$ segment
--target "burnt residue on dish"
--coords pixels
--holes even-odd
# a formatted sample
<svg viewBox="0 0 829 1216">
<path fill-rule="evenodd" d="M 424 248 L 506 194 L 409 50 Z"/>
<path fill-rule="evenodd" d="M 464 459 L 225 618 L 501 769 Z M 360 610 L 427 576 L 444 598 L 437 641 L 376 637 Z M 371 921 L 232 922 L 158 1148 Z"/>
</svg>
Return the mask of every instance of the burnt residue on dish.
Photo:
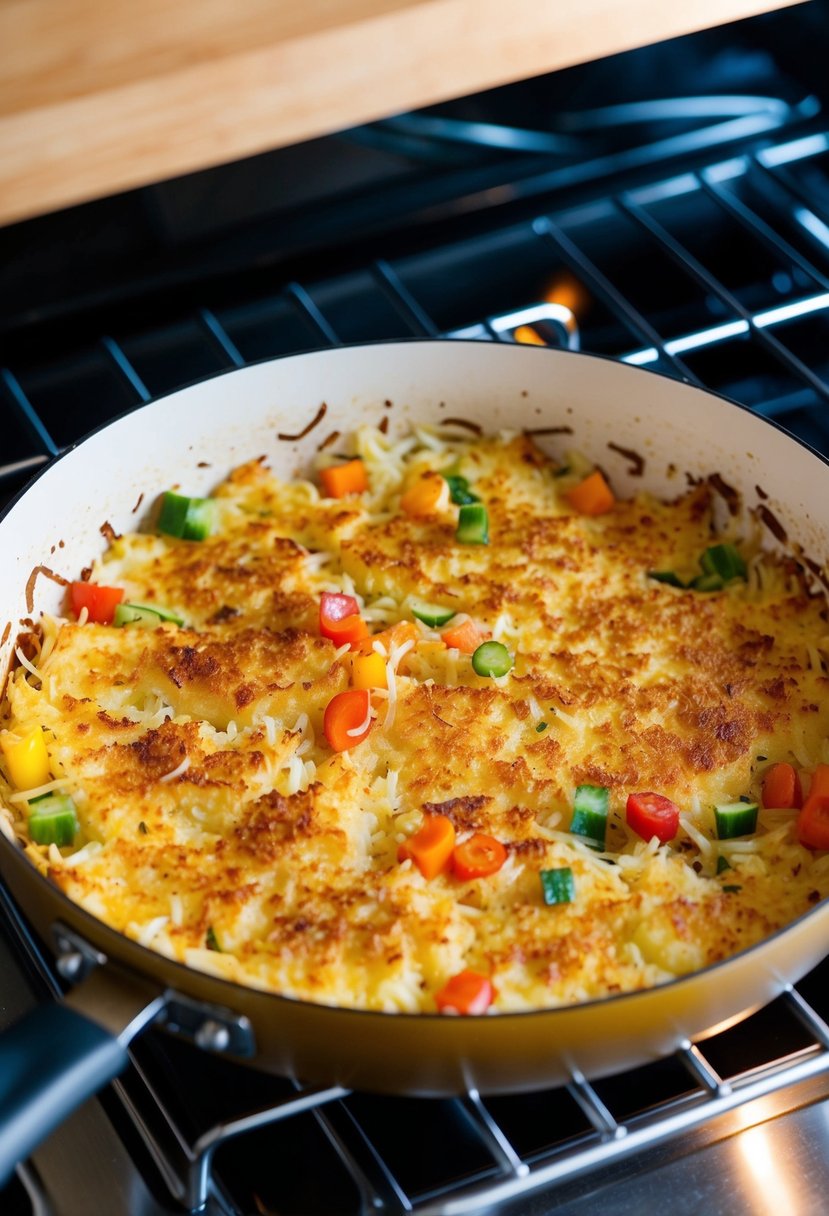
<svg viewBox="0 0 829 1216">
<path fill-rule="evenodd" d="M 32 613 L 34 609 L 34 589 L 38 576 L 42 575 L 47 578 L 64 587 L 69 586 L 69 580 L 55 572 L 45 565 L 37 565 L 32 570 L 26 583 L 25 592 L 26 607 L 28 612 Z"/>
<path fill-rule="evenodd" d="M 642 477 L 645 467 L 645 459 L 641 454 L 634 450 L 619 445 L 609 441 L 606 446 L 611 450 L 617 453 L 630 462 L 630 466 L 627 471 L 629 476 L 634 477 Z"/>
<path fill-rule="evenodd" d="M 768 506 L 761 502 L 756 509 L 757 516 L 779 542 L 784 545 L 788 543 L 788 534 L 785 528 Z"/>
<path fill-rule="evenodd" d="M 741 504 L 741 497 L 739 493 L 735 488 L 725 481 L 719 473 L 716 472 L 708 476 L 708 481 L 712 488 L 725 502 L 729 512 L 733 517 L 739 513 Z"/>
<path fill-rule="evenodd" d="M 281 441 L 296 441 L 304 438 L 320 423 L 327 413 L 328 408 L 327 403 L 322 402 L 315 416 L 300 432 L 293 434 L 278 432 L 276 437 Z"/>
</svg>

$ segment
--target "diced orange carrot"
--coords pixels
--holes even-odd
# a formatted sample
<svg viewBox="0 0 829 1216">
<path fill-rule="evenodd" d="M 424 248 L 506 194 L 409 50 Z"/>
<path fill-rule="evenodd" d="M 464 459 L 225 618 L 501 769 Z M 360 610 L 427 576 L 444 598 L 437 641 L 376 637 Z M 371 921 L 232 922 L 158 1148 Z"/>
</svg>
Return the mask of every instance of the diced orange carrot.
<svg viewBox="0 0 829 1216">
<path fill-rule="evenodd" d="M 596 470 L 577 485 L 566 493 L 567 499 L 574 508 L 583 515 L 594 516 L 606 513 L 612 509 L 616 500 L 602 473 Z"/>
<path fill-rule="evenodd" d="M 449 502 L 449 487 L 444 478 L 436 472 L 430 471 L 421 475 L 401 497 L 400 504 L 402 511 L 411 517 L 426 517 L 435 513 Z"/>
<path fill-rule="evenodd" d="M 829 795 L 820 793 L 814 795 L 810 794 L 797 818 L 796 830 L 800 843 L 809 848 L 820 850 L 829 850 Z"/>
<path fill-rule="evenodd" d="M 815 796 L 822 795 L 829 796 L 829 765 L 825 764 L 818 764 L 812 777 L 808 793 L 808 800 Z"/>
<path fill-rule="evenodd" d="M 363 493 L 368 487 L 364 463 L 361 459 L 355 459 L 344 463 L 325 468 L 320 471 L 320 479 L 325 495 L 332 498 L 341 498 L 353 494 Z"/>
<path fill-rule="evenodd" d="M 454 825 L 448 817 L 438 814 L 426 815 L 423 827 L 398 848 L 398 861 L 410 859 L 415 863 L 423 876 L 428 879 L 432 879 L 447 868 L 451 859 L 456 835 Z"/>
<path fill-rule="evenodd" d="M 454 648 L 465 654 L 473 654 L 485 637 L 472 620 L 468 617 L 459 623 L 450 625 L 440 636 L 447 647 Z"/>
<path fill-rule="evenodd" d="M 763 777 L 762 788 L 762 803 L 765 808 L 791 809 L 800 808 L 802 804 L 802 793 L 798 774 L 790 763 L 780 762 L 772 765 Z"/>
<path fill-rule="evenodd" d="M 383 645 L 387 654 L 391 653 L 392 647 L 398 647 L 409 641 L 417 643 L 421 635 L 416 625 L 410 621 L 400 621 L 384 630 L 365 639 L 360 645 L 361 653 L 372 653 L 374 641 L 380 641 Z"/>
</svg>

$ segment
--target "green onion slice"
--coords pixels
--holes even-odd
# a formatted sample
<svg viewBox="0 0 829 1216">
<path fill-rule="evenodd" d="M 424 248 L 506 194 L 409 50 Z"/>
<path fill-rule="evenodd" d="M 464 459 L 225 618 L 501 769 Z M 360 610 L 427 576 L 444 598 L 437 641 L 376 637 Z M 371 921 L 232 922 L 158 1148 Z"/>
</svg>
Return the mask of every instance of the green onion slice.
<svg viewBox="0 0 829 1216">
<path fill-rule="evenodd" d="M 725 856 L 721 854 L 717 857 L 716 874 L 718 875 L 733 868 Z"/>
<path fill-rule="evenodd" d="M 472 665 L 474 670 L 478 675 L 486 677 L 497 677 L 505 675 L 510 671 L 513 665 L 513 659 L 504 645 L 496 641 L 486 641 L 477 648 L 472 655 Z"/>
<path fill-rule="evenodd" d="M 683 589 L 687 586 L 678 576 L 674 571 L 647 571 L 647 577 L 651 580 L 678 588 Z"/>
<path fill-rule="evenodd" d="M 456 539 L 462 544 L 489 544 L 488 515 L 486 508 L 480 502 L 461 506 L 456 534 Z"/>
<path fill-rule="evenodd" d="M 412 601 L 411 606 L 412 614 L 419 620 L 431 627 L 441 626 L 449 622 L 456 614 L 456 610 L 447 608 L 423 601 Z"/>
<path fill-rule="evenodd" d="M 206 949 L 217 952 L 223 952 L 221 946 L 220 946 L 213 926 L 211 925 L 206 929 L 205 943 Z"/>
<path fill-rule="evenodd" d="M 544 903 L 549 906 L 571 903 L 575 900 L 575 886 L 573 874 L 570 867 L 543 870 L 539 872 Z"/>
<path fill-rule="evenodd" d="M 205 539 L 214 532 L 217 524 L 218 506 L 217 500 L 208 498 L 185 497 L 169 490 L 164 496 L 158 522 L 159 531 L 180 539 L 200 541 Z"/>
<path fill-rule="evenodd" d="M 706 575 L 718 575 L 724 582 L 737 578 L 745 579 L 747 575 L 746 563 L 734 545 L 730 544 L 719 544 L 707 548 L 699 559 L 700 567 Z"/>
<path fill-rule="evenodd" d="M 30 837 L 35 843 L 43 845 L 54 844 L 61 848 L 73 844 L 79 828 L 75 803 L 69 795 L 50 794 L 32 803 L 28 824 Z"/>
<path fill-rule="evenodd" d="M 726 884 L 722 886 L 722 891 L 730 893 L 736 893 L 740 892 L 742 888 L 741 885 L 731 884 Z"/>
<path fill-rule="evenodd" d="M 156 628 L 160 623 L 165 621 L 180 626 L 184 626 L 184 619 L 163 606 L 156 605 L 133 603 L 121 603 L 116 606 L 113 621 L 115 626 L 122 627 L 135 625 L 146 628 Z"/>
<path fill-rule="evenodd" d="M 470 491 L 468 480 L 460 475 L 448 474 L 443 475 L 449 487 L 451 501 L 456 504 L 462 506 L 480 502 L 479 497 Z"/>
<path fill-rule="evenodd" d="M 758 813 L 758 803 L 737 802 L 714 806 L 714 813 L 718 839 L 730 839 L 755 833 Z"/>
<path fill-rule="evenodd" d="M 609 798 L 609 790 L 605 787 L 589 785 L 581 785 L 576 788 L 574 799 L 574 812 L 569 829 L 571 833 L 584 837 L 588 842 L 602 849 L 605 845 Z"/>
<path fill-rule="evenodd" d="M 535 729 L 537 733 L 541 733 L 547 729 L 548 725 L 547 721 L 541 721 L 536 725 Z"/>
</svg>

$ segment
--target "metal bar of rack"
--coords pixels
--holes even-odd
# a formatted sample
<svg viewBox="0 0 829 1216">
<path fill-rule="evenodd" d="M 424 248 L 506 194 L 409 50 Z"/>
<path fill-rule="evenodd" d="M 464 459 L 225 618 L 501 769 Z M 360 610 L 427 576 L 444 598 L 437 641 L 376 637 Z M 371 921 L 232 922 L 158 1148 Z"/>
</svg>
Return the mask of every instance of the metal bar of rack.
<svg viewBox="0 0 829 1216">
<path fill-rule="evenodd" d="M 208 1127 L 191 1143 L 170 1119 L 172 1150 L 145 1127 L 144 1136 L 174 1196 L 190 1211 L 203 1210 L 213 1186 L 211 1167 L 216 1149 L 237 1136 L 310 1110 L 357 1186 L 363 1211 L 410 1211 L 424 1216 L 459 1216 L 561 1183 L 679 1137 L 737 1108 L 829 1073 L 829 1026 L 797 988 L 787 987 L 780 1004 L 808 1033 L 810 1045 L 792 1054 L 773 1057 L 741 1074 L 724 1079 L 699 1044 L 682 1043 L 675 1057 L 690 1081 L 691 1090 L 619 1119 L 594 1084 L 575 1073 L 565 1090 L 587 1119 L 587 1130 L 533 1152 L 521 1152 L 477 1091 L 470 1091 L 456 1103 L 490 1163 L 472 1176 L 411 1195 L 395 1175 L 341 1089 L 300 1089 L 293 1097 Z M 667 339 L 627 297 L 622 284 L 612 281 L 550 213 L 535 216 L 534 234 L 601 299 L 632 340 L 646 345 L 615 353 L 631 363 L 658 364 L 663 371 L 696 383 L 704 383 L 679 355 L 754 335 L 770 357 L 820 401 L 829 401 L 829 385 L 776 335 L 794 318 L 813 314 L 829 318 L 829 291 L 754 310 L 744 307 L 711 270 L 702 264 L 629 192 L 613 202 L 661 248 L 686 275 L 716 297 L 735 319 Z M 774 156 L 754 149 L 727 175 L 708 165 L 696 170 L 695 187 L 749 234 L 827 289 L 829 276 L 728 190 L 728 182 L 750 171 L 762 177 L 776 173 Z M 4 398 L 38 448 L 33 454 L 0 464 L 0 484 L 39 467 L 60 449 L 11 367 L 1 371 Z M 447 336 L 478 336 L 485 340 L 515 341 L 515 331 L 528 321 L 553 320 L 561 345 L 573 345 L 574 322 L 541 301 L 527 300 L 523 308 L 484 318 Z M 440 328 L 390 262 L 378 257 L 368 271 L 415 336 L 438 336 Z M 218 310 L 204 305 L 195 316 L 203 334 L 229 367 L 245 365 L 245 358 Z M 306 286 L 293 281 L 283 289 L 323 342 L 337 346 L 341 338 Z M 100 339 L 102 352 L 141 404 L 152 394 L 124 349 L 123 340 L 106 335 Z M 809 202 L 788 175 L 775 175 L 775 188 L 789 193 L 792 207 Z M 818 413 L 817 424 L 829 445 L 826 410 Z M 802 148 L 815 150 L 817 135 Z M 119 1083 L 122 1101 L 132 1103 Z M 784 148 L 778 162 L 787 163 Z M 764 413 L 769 403 L 756 404 Z"/>
</svg>

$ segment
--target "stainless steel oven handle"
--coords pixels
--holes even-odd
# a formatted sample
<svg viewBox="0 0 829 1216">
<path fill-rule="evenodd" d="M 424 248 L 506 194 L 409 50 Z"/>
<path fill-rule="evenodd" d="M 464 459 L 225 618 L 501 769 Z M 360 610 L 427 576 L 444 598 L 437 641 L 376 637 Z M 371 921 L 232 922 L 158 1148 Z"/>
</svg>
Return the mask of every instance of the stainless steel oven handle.
<svg viewBox="0 0 829 1216">
<path fill-rule="evenodd" d="M 123 1071 L 128 1062 L 127 1046 L 134 1037 L 163 1012 L 168 996 L 157 986 L 107 964 L 97 968 L 62 1002 L 43 1004 L 21 1018 L 0 1036 L 0 1187 L 6 1182 L 14 1168 L 77 1107 Z"/>
</svg>

